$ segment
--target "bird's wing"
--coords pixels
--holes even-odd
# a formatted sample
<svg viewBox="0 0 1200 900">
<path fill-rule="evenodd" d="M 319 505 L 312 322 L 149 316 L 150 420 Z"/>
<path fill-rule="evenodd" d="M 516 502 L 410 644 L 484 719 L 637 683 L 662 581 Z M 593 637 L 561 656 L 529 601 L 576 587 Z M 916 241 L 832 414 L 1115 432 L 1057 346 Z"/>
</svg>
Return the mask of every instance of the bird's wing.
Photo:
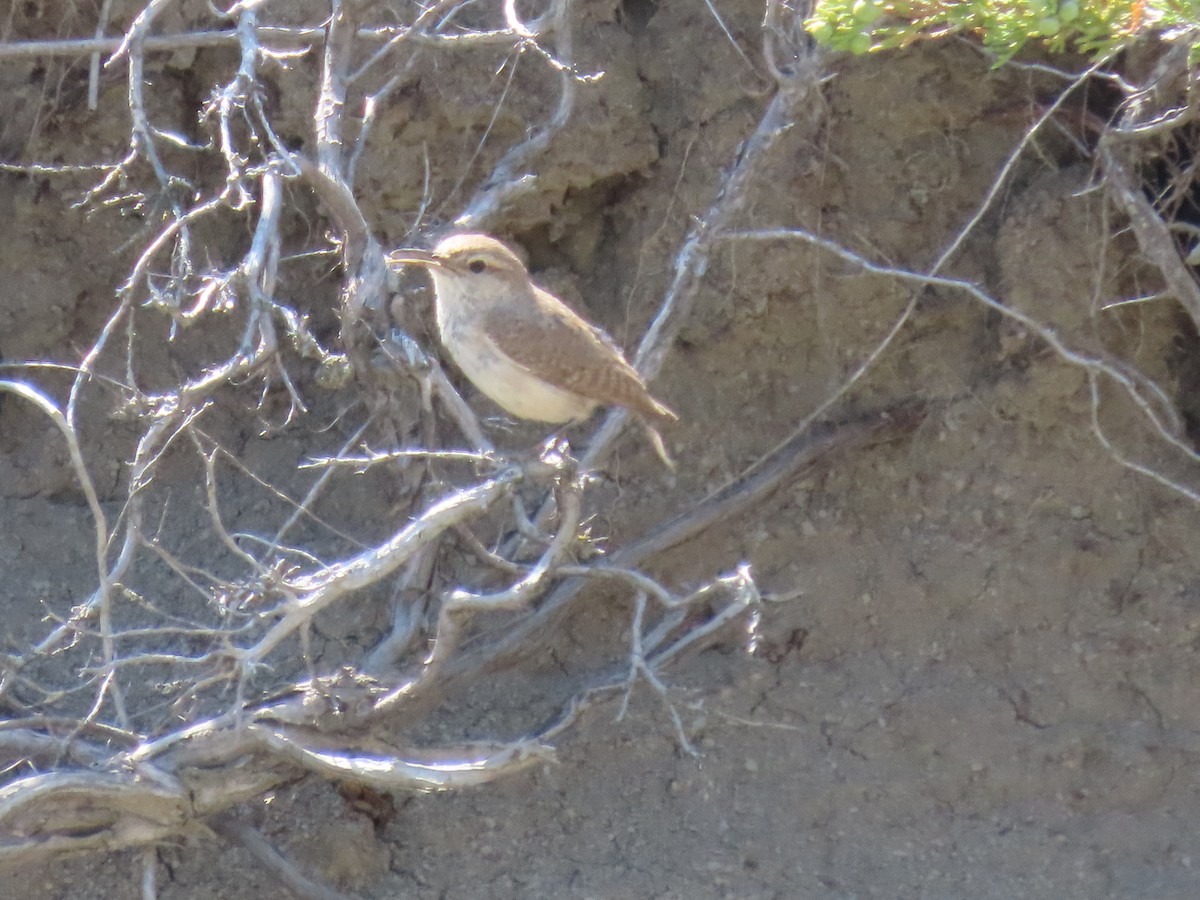
<svg viewBox="0 0 1200 900">
<path fill-rule="evenodd" d="M 530 301 L 515 309 L 511 306 L 488 311 L 485 328 L 498 349 L 515 362 L 550 383 L 604 405 L 623 405 L 652 420 L 663 422 L 675 421 L 677 416 L 650 395 L 642 379 L 609 336 L 580 317 L 564 304 L 535 287 Z M 531 332 L 542 334 L 534 345 L 528 337 Z"/>
</svg>

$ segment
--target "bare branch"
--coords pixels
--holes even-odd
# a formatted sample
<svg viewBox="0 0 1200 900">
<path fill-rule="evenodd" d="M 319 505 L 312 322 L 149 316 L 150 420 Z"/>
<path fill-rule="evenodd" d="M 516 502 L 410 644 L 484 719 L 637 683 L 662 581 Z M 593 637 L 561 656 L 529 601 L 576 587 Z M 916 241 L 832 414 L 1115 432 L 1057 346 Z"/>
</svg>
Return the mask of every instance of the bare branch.
<svg viewBox="0 0 1200 900">
<path fill-rule="evenodd" d="M 295 865 L 270 844 L 259 831 L 230 815 L 218 815 L 209 820 L 208 824 L 217 833 L 249 852 L 259 864 L 271 872 L 285 890 L 301 900 L 351 900 L 348 896 L 310 878 L 299 872 Z"/>
</svg>

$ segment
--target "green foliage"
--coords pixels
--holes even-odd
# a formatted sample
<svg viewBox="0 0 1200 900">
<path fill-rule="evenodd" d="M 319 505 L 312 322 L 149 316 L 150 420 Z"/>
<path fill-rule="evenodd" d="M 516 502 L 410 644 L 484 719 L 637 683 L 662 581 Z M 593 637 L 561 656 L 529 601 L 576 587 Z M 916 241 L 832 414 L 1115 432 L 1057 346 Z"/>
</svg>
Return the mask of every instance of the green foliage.
<svg viewBox="0 0 1200 900">
<path fill-rule="evenodd" d="M 808 31 L 820 44 L 859 55 L 870 51 L 906 46 L 918 40 L 930 40 L 960 33 L 975 34 L 1002 64 L 1032 41 L 1040 42 L 1054 52 L 1070 50 L 1101 56 L 1134 36 L 1148 31 L 1181 33 L 1188 29 L 1193 58 L 1199 56 L 1200 0 L 939 0 L 819 0 L 812 17 L 805 23 Z"/>
</svg>

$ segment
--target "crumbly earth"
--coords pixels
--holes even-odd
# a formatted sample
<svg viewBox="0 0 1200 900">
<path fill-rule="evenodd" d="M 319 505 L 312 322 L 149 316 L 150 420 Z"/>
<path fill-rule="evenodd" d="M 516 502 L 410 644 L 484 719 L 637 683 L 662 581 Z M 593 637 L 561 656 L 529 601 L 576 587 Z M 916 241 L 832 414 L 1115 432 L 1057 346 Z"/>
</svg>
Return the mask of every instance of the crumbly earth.
<svg viewBox="0 0 1200 900">
<path fill-rule="evenodd" d="M 832 418 L 916 398 L 929 403 L 927 420 L 905 439 L 833 458 L 754 509 L 653 562 L 654 574 L 683 587 L 749 561 L 762 588 L 784 598 L 765 609 L 757 655 L 742 634 L 684 659 L 666 674 L 696 757 L 683 753 L 661 699 L 642 690 L 620 720 L 615 705 L 598 706 L 560 745 L 558 763 L 475 790 L 355 802 L 335 785 L 311 777 L 239 811 L 305 871 L 361 898 L 1012 898 L 1189 897 L 1200 891 L 1200 809 L 1190 771 L 1200 722 L 1200 560 L 1192 553 L 1200 516 L 1196 504 L 1123 466 L 1095 433 L 1089 379 L 1025 329 L 960 293 L 935 288 L 921 292 L 913 318 Z M 542 161 L 543 185 L 507 222 L 543 277 L 629 346 L 653 314 L 692 216 L 702 215 L 767 103 L 756 74 L 701 3 L 591 10 L 576 40 L 580 69 L 605 75 L 581 91 L 579 121 Z M 679 475 L 667 479 L 633 431 L 621 441 L 599 521 L 615 545 L 726 482 L 790 434 L 871 353 L 911 298 L 909 285 L 857 270 L 799 244 L 729 245 L 714 257 L 694 312 L 654 388 L 683 418 L 669 438 Z M 971 47 L 946 44 L 861 60 L 833 60 L 821 132 L 784 140 L 757 179 L 745 226 L 808 226 L 880 261 L 925 272 L 971 217 L 1030 121 L 1033 98 L 1057 84 L 1016 68 L 993 71 Z M 1102 312 L 1104 302 L 1151 291 L 1132 247 L 1116 231 L 1070 142 L 1051 130 L 1023 160 L 948 270 L 1049 327 L 1079 352 L 1111 351 L 1175 394 L 1182 327 L 1170 300 Z M 57 180 L 0 175 L 0 359 L 73 361 L 93 340 L 130 262 L 139 227 L 71 210 L 76 192 Z M 52 426 L 13 397 L 0 397 L 0 595 L 8 644 L 25 648 L 93 584 L 89 521 Z M 364 209 L 382 241 L 399 242 L 421 200 L 425 146 L 442 217 L 453 217 L 457 161 L 473 151 L 498 89 L 466 64 L 419 75 L 381 115 L 358 181 Z M 451 714 L 458 735 L 516 735 L 534 726 L 626 638 L 631 608 L 620 596 L 591 595 L 526 661 L 455 698 Z M 280 897 L 280 886 L 242 850 L 201 833 L 160 850 L 160 899 Z M 79 857 L 5 876 L 4 895 L 32 900 L 139 897 L 140 854 Z M 65 95 L 30 147 L 44 159 L 111 158 L 127 139 L 123 117 L 89 114 L 79 95 Z M 1109 383 L 1100 383 L 1100 424 L 1113 444 L 1177 478 L 1196 478 L 1144 440 L 1144 424 Z M 322 437 L 290 432 L 266 440 L 248 429 L 230 438 L 252 470 L 280 477 Z M 115 498 L 133 425 L 95 412 L 86 423 L 102 489 Z M 367 540 L 390 534 L 388 498 L 364 487 L 333 502 L 325 514 Z M 160 116 L 190 117 L 187 73 L 217 64 L 209 51 L 161 61 Z M 521 134 L 534 93 L 503 107 L 475 175 Z M 350 661 L 384 625 L 331 620 L 317 637 Z M 760 10 L 752 3 L 719 4 L 731 32 L 754 60 Z M 295 83 L 280 90 L 280 116 L 302 133 L 306 96 Z M 158 476 L 195 492 L 195 472 L 180 462 Z M 187 352 L 164 349 L 158 377 L 170 384 Z M 119 110 L 124 90 L 118 77 L 102 86 L 108 110 Z M 250 494 L 230 519 L 252 523 L 257 510 Z M 204 524 L 180 512 L 179 534 Z M 335 299 L 318 281 L 313 304 Z"/>
</svg>

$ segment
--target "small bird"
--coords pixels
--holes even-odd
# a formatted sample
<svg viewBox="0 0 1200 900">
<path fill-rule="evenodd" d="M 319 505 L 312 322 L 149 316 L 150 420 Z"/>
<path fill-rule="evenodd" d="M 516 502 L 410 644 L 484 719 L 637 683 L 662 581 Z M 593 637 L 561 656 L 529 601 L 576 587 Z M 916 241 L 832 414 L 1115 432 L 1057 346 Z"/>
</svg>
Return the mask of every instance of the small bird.
<svg viewBox="0 0 1200 900">
<path fill-rule="evenodd" d="M 507 245 L 485 234 L 465 233 L 446 236 L 430 251 L 403 248 L 388 256 L 390 266 L 419 265 L 430 271 L 435 291 L 436 319 L 441 341 L 457 366 L 482 393 L 517 418 L 556 424 L 572 423 L 587 419 L 600 404 L 627 407 L 640 418 L 656 451 L 668 466 L 672 466 L 655 426 L 677 422 L 678 416 L 649 393 L 645 383 L 609 336 L 578 315 L 560 299 L 533 284 L 525 265 Z"/>
</svg>

